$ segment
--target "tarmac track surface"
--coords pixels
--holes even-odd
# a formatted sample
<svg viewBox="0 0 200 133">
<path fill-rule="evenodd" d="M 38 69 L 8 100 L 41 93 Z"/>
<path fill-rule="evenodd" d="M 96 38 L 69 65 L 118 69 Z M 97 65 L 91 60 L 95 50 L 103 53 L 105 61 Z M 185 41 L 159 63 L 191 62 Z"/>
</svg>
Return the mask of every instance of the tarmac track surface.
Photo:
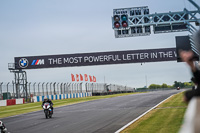
<svg viewBox="0 0 200 133">
<path fill-rule="evenodd" d="M 112 133 L 116 131 L 151 108 L 156 105 L 163 100 L 172 95 L 181 92 L 177 90 L 168 90 L 166 91 L 158 91 L 146 93 L 136 94 L 105 99 L 92 101 L 76 104 L 55 108 L 54 109 L 54 113 L 52 119 L 46 119 L 43 110 L 35 112 L 7 118 L 2 119 L 10 133 Z"/>
</svg>

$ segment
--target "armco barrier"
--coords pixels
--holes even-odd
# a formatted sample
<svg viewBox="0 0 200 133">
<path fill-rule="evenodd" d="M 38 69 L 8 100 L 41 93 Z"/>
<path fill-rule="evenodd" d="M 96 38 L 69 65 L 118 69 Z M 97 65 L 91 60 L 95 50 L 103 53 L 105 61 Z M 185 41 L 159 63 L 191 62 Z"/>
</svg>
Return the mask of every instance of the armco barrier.
<svg viewBox="0 0 200 133">
<path fill-rule="evenodd" d="M 52 100 L 56 100 L 67 99 L 74 98 L 87 97 L 92 96 L 92 93 L 90 92 L 86 92 L 84 93 L 77 93 L 65 94 L 51 95 L 47 95 L 47 99 L 48 98 Z M 43 101 L 45 96 L 35 96 L 32 98 L 32 102 L 39 102 Z"/>
<path fill-rule="evenodd" d="M 12 99 L 4 100 L 0 100 L 0 106 L 7 106 L 19 104 L 24 104 L 24 98 L 20 98 L 22 99 Z"/>
</svg>

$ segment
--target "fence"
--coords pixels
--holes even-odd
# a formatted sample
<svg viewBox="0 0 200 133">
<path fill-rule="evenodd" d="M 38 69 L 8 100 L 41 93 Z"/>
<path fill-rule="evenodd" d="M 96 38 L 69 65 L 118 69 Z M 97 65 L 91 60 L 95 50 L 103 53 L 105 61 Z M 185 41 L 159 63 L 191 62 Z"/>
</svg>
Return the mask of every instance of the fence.
<svg viewBox="0 0 200 133">
<path fill-rule="evenodd" d="M 80 93 L 91 92 L 93 96 L 94 95 L 101 95 L 118 93 L 131 92 L 137 92 L 152 91 L 165 90 L 169 90 L 169 88 L 157 89 L 134 89 L 136 88 L 126 86 L 113 84 L 95 83 L 72 83 L 74 82 L 68 83 L 46 82 L 38 82 L 40 83 L 32 82 L 28 82 L 27 85 L 27 97 L 39 96 L 52 95 L 65 94 Z M 5 99 L 21 98 L 25 98 L 26 94 L 26 91 L 22 88 L 16 89 L 16 84 L 10 82 L 6 83 L 4 82 L 0 82 L 0 100 Z"/>
<path fill-rule="evenodd" d="M 135 90 L 135 88 L 125 86 L 112 84 L 107 84 L 99 83 L 95 84 L 91 83 L 92 84 L 86 84 L 86 87 L 89 88 L 89 89 L 92 93 L 94 95 L 99 95 L 111 93 L 113 94 L 114 93 L 131 92 L 134 92 Z"/>
<path fill-rule="evenodd" d="M 38 82 L 40 83 L 32 82 L 28 82 L 27 85 L 27 95 L 28 97 L 37 96 L 51 95 L 64 94 L 78 93 L 91 92 L 94 94 L 109 93 L 122 92 L 127 91 L 125 92 L 135 91 L 135 89 L 130 87 L 119 85 L 110 84 L 96 83 L 67 83 L 47 82 Z M 21 98 L 25 98 L 26 94 L 26 91 L 22 88 L 16 89 L 16 84 L 10 82 L 6 83 L 4 82 L 0 82 L 0 100 L 4 99 Z"/>
</svg>

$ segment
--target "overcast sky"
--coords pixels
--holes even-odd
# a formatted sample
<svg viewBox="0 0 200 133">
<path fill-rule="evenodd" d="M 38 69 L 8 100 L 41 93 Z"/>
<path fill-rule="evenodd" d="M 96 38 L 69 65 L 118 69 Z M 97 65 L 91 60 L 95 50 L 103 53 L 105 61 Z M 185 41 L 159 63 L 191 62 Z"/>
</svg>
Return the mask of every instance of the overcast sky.
<svg viewBox="0 0 200 133">
<path fill-rule="evenodd" d="M 0 0 L 0 57 L 1 61 L 0 66 L 0 82 L 11 82 L 14 78 L 14 74 L 9 72 L 8 67 L 8 63 L 14 63 L 14 57 L 47 55 L 68 54 L 98 52 L 115 51 L 164 48 L 170 48 L 175 47 L 175 36 L 189 35 L 189 32 L 169 33 L 146 36 L 141 37 L 115 38 L 112 26 L 111 16 L 113 15 L 113 9 L 120 8 L 147 6 L 149 7 L 151 13 L 162 13 L 172 11 L 182 11 L 185 7 L 190 10 L 196 10 L 187 0 L 104 0 L 22 0 Z M 27 70 L 28 78 L 28 82 L 71 82 L 71 74 L 86 74 L 96 76 L 97 83 L 104 83 L 104 78 L 106 83 L 125 85 L 133 87 L 142 87 L 146 85 L 145 77 L 147 77 L 147 84 L 149 85 L 153 83 L 160 84 L 165 83 L 172 85 L 174 81 L 190 82 L 191 74 L 189 68 L 183 63 L 178 63 L 175 61 L 166 62 L 146 63 L 142 65 L 140 63 L 132 64 L 109 65 L 76 67 L 56 68 L 32 70 Z M 200 0 L 193 0 L 196 2 L 200 5 Z"/>
</svg>

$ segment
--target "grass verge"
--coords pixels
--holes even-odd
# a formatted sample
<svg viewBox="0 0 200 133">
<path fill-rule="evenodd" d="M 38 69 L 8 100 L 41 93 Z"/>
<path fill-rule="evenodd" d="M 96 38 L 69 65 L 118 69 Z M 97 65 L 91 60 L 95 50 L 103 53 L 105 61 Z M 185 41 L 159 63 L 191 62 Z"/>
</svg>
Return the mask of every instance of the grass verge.
<svg viewBox="0 0 200 133">
<path fill-rule="evenodd" d="M 41 102 L 38 102 L 34 103 L 21 104 L 17 105 L 7 106 L 0 107 L 0 118 L 1 118 L 17 115 L 31 112 L 35 111 L 42 110 L 41 104 L 43 103 Z M 109 95 L 101 96 L 96 96 L 88 97 L 78 98 L 70 99 L 56 100 L 52 100 L 53 104 L 54 102 L 54 107 L 58 107 L 72 104 L 84 102 L 89 101 L 101 99 L 116 97 L 121 96 L 133 94 L 137 94 L 135 93 L 124 93 L 120 94 Z"/>
<path fill-rule="evenodd" d="M 140 119 L 131 125 L 121 132 L 122 133 L 165 133 L 177 133 L 182 125 L 183 119 L 187 106 L 183 101 L 182 99 L 183 97 L 183 92 L 173 96 L 157 107 Z"/>
</svg>

